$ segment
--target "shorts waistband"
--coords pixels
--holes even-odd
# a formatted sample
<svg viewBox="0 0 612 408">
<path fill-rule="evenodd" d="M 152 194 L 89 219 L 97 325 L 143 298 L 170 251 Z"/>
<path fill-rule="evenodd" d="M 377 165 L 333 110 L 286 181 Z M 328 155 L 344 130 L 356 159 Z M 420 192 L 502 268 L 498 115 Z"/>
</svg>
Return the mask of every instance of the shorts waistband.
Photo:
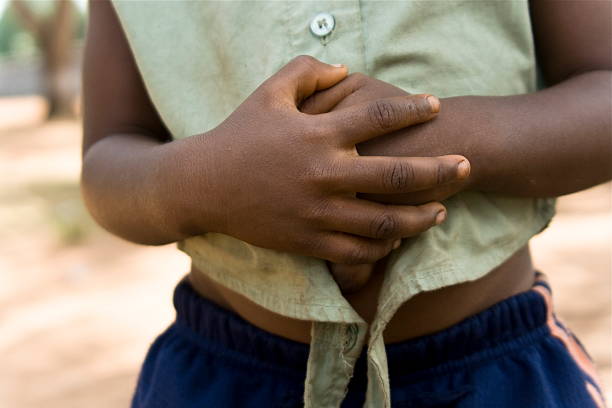
<svg viewBox="0 0 612 408">
<path fill-rule="evenodd" d="M 236 314 L 200 296 L 193 288 L 187 279 L 183 279 L 175 288 L 173 301 L 176 312 L 176 327 L 182 330 L 186 329 L 196 336 L 189 336 L 205 346 L 212 346 L 247 356 L 251 359 L 281 368 L 305 372 L 309 351 L 308 345 L 280 337 L 256 327 Z"/>
<path fill-rule="evenodd" d="M 502 346 L 518 338 L 529 338 L 529 334 L 539 329 L 546 330 L 547 318 L 547 301 L 536 287 L 544 287 L 549 295 L 550 289 L 543 274 L 537 272 L 535 283 L 531 290 L 518 294 L 500 302 L 481 312 L 437 333 L 386 346 L 390 376 L 401 376 L 435 367 L 450 361 L 462 360 L 471 355 Z M 229 350 L 270 366 L 305 373 L 309 349 L 308 345 L 283 338 L 260 329 L 235 314 L 199 296 L 185 278 L 177 286 L 174 293 L 174 305 L 177 313 L 176 326 L 179 330 L 190 332 L 190 337 L 207 346 L 213 345 L 218 349 Z M 360 358 L 355 371 L 365 373 L 365 358 Z"/>
<path fill-rule="evenodd" d="M 548 332 L 547 321 L 547 303 L 540 292 L 533 289 L 544 284 L 550 293 L 550 288 L 543 274 L 537 272 L 534 284 L 530 290 L 510 297 L 477 314 L 469 317 L 455 325 L 433 334 L 386 346 L 390 376 L 402 376 L 440 366 L 448 366 L 453 364 L 464 365 L 469 364 L 478 355 L 491 358 L 494 354 L 507 352 L 511 348 L 523 347 L 538 340 Z M 409 369 L 405 368 L 407 362 L 409 362 Z"/>
</svg>

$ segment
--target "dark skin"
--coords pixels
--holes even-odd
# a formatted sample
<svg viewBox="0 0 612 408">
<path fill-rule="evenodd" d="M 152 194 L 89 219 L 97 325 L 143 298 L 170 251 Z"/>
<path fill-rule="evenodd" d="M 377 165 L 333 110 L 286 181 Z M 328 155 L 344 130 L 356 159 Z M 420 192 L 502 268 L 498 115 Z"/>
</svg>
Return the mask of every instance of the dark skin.
<svg viewBox="0 0 612 408">
<path fill-rule="evenodd" d="M 442 99 L 441 111 L 434 120 L 395 132 L 386 137 L 366 142 L 358 146 L 359 154 L 423 156 L 431 155 L 460 154 L 468 158 L 471 164 L 471 173 L 468 179 L 429 190 L 397 195 L 362 195 L 366 199 L 395 204 L 411 204 L 443 200 L 466 189 L 529 197 L 553 197 L 575 192 L 612 179 L 612 42 L 611 3 L 607 1 L 566 1 L 532 0 L 531 8 L 538 59 L 544 78 L 550 87 L 537 93 L 502 97 L 471 96 Z M 315 94 L 301 105 L 301 111 L 313 114 L 331 110 L 340 110 L 355 104 L 386 97 L 405 95 L 405 91 L 390 84 L 361 74 L 353 74 L 333 88 Z M 330 265 L 334 274 L 350 288 L 360 288 L 370 277 L 372 265 Z"/>
<path fill-rule="evenodd" d="M 367 264 L 387 256 L 398 238 L 413 236 L 436 224 L 440 200 L 465 189 L 535 197 L 555 196 L 580 190 L 611 178 L 611 54 L 610 2 L 531 1 L 536 47 L 545 78 L 552 87 L 534 94 L 503 97 L 459 97 L 442 100 L 439 114 L 427 104 L 424 95 L 407 97 L 401 89 L 365 76 L 346 76 L 346 69 L 302 59 L 266 82 L 223 125 L 207 134 L 172 142 L 148 97 L 112 8 L 106 1 L 93 1 L 84 74 L 85 131 L 84 136 L 83 192 L 88 207 L 99 223 L 119 236 L 139 243 L 162 244 L 209 231 L 223 232 L 260 246 L 318 257 L 343 264 Z M 292 139 L 287 146 L 278 146 L 279 137 L 256 139 L 258 143 L 244 143 L 273 130 L 236 136 L 262 126 L 272 116 Z M 253 179 L 252 169 L 266 161 L 245 162 L 243 158 L 270 153 L 270 160 L 297 150 L 309 161 L 290 160 L 273 162 Z M 238 215 L 254 210 L 263 221 L 256 229 Z M 214 158 L 227 154 L 228 143 L 239 150 L 226 166 Z M 457 167 L 467 157 L 473 167 L 469 177 Z M 285 95 L 285 100 L 272 100 L 266 86 Z M 347 287 L 354 285 L 351 274 L 337 277 Z M 401 174 L 414 174 L 414 179 L 390 177 L 398 167 Z M 366 127 L 367 133 L 343 140 L 342 135 L 353 134 Z M 378 156 L 374 162 L 357 156 L 354 144 L 361 155 Z M 357 192 L 362 198 L 396 204 L 391 206 L 355 198 Z M 232 208 L 237 193 L 247 198 Z M 283 207 L 270 209 L 270 205 L 282 198 Z M 395 118 L 395 123 L 380 123 L 380 117 Z M 350 121 L 368 119 L 351 128 Z M 409 157 L 449 156 L 417 160 Z M 315 99 L 302 101 L 316 90 Z M 297 106 L 310 115 L 300 116 Z M 359 285 L 367 279 L 355 277 Z M 416 118 L 405 112 L 418 112 Z"/>
<path fill-rule="evenodd" d="M 337 112 L 309 115 L 298 111 L 297 105 L 316 91 L 331 87 L 347 76 L 347 67 L 327 65 L 310 57 L 297 57 L 255 90 L 222 124 L 210 131 L 181 140 L 166 143 L 167 134 L 148 99 L 115 15 L 108 2 L 93 2 L 84 73 L 84 103 L 85 107 L 82 185 L 86 204 L 97 221 L 112 232 L 129 240 L 147 244 L 162 244 L 209 232 L 220 232 L 261 247 L 317 257 L 336 262 L 359 264 L 373 262 L 384 257 L 399 244 L 399 238 L 414 236 L 444 220 L 445 210 L 441 203 L 432 202 L 414 206 L 387 205 L 357 198 L 356 193 L 405 193 L 434 187 L 466 177 L 470 166 L 464 157 L 454 155 L 439 157 L 366 157 L 358 155 L 355 145 L 378 136 L 432 119 L 440 108 L 437 98 L 426 95 L 399 96 L 357 105 Z"/>
</svg>

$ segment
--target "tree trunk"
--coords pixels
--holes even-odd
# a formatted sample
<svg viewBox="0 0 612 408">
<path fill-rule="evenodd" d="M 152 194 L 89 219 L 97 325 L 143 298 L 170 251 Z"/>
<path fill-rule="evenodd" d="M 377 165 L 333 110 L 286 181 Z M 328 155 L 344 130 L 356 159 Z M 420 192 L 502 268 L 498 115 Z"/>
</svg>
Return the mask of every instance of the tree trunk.
<svg viewBox="0 0 612 408">
<path fill-rule="evenodd" d="M 41 53 L 43 62 L 43 71 L 44 95 L 48 103 L 48 118 L 52 118 L 68 116 L 74 116 L 74 101 L 76 96 L 72 88 L 70 78 L 70 72 L 73 55 L 74 13 L 74 4 L 69 0 L 55 0 L 53 10 L 50 16 L 44 17 L 36 17 L 24 0 L 13 0 L 12 4 L 24 25 L 34 36 Z"/>
</svg>

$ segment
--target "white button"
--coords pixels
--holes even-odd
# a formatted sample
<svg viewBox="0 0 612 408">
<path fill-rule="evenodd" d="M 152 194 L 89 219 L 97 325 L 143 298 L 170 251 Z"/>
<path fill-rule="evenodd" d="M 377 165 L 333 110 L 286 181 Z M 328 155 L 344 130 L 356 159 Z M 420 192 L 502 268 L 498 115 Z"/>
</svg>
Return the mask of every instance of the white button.
<svg viewBox="0 0 612 408">
<path fill-rule="evenodd" d="M 335 26 L 335 19 L 331 14 L 327 13 L 318 13 L 312 20 L 310 24 L 310 30 L 312 34 L 318 37 L 324 37 L 330 34 L 333 30 Z"/>
</svg>

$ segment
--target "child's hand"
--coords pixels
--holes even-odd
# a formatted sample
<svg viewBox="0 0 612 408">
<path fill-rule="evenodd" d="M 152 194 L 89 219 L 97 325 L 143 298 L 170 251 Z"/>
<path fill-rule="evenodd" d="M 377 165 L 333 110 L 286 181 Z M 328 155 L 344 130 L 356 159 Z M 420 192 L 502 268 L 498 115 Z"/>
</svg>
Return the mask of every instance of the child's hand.
<svg viewBox="0 0 612 408">
<path fill-rule="evenodd" d="M 386 205 L 356 198 L 356 193 L 395 194 L 429 189 L 458 180 L 464 175 L 458 165 L 467 161 L 461 155 L 426 158 L 360 157 L 354 145 L 378 136 L 431 119 L 437 114 L 437 99 L 423 95 L 392 97 L 355 105 L 339 111 L 317 115 L 310 115 L 300 112 L 297 106 L 315 91 L 331 87 L 346 76 L 346 68 L 324 64 L 311 57 L 297 57 L 266 81 L 235 110 L 221 125 L 204 135 L 195 136 L 184 140 L 187 144 L 176 158 L 185 169 L 183 185 L 192 188 L 202 187 L 201 201 L 184 202 L 185 224 L 191 233 L 221 232 L 258 246 L 312 256 L 344 264 L 361 264 L 374 262 L 388 254 L 400 238 L 413 236 L 441 222 L 445 216 L 445 209 L 440 203 L 434 202 L 418 206 Z M 215 213 L 214 222 L 202 223 L 203 214 Z"/>
<path fill-rule="evenodd" d="M 345 109 L 352 106 L 366 103 L 385 98 L 411 95 L 405 91 L 395 86 L 360 73 L 350 75 L 335 86 L 315 93 L 304 101 L 299 107 L 302 112 L 310 114 L 318 114 Z M 440 184 L 428 189 L 399 194 L 361 194 L 360 197 L 384 203 L 417 205 L 435 201 L 442 201 L 461 191 L 468 185 L 469 167 L 469 162 L 466 161 L 466 176 L 449 183 Z M 414 156 L 428 156 L 427 152 L 415 147 Z M 376 143 L 373 139 L 370 143 Z"/>
<path fill-rule="evenodd" d="M 302 112 L 310 114 L 317 114 L 344 109 L 351 106 L 365 103 L 384 98 L 410 95 L 403 90 L 388 83 L 367 76 L 363 74 L 352 74 L 337 85 L 314 94 L 305 100 L 299 107 Z M 435 186 L 429 189 L 400 194 L 387 194 L 383 195 L 367 194 L 361 194 L 360 197 L 387 203 L 398 203 L 416 205 L 443 200 L 461 191 L 465 184 L 465 178 L 456 181 Z M 368 282 L 374 269 L 374 264 L 351 265 L 330 263 L 329 268 L 336 281 L 344 293 L 351 293 L 359 290 Z M 469 173 L 469 165 L 466 171 Z"/>
</svg>

